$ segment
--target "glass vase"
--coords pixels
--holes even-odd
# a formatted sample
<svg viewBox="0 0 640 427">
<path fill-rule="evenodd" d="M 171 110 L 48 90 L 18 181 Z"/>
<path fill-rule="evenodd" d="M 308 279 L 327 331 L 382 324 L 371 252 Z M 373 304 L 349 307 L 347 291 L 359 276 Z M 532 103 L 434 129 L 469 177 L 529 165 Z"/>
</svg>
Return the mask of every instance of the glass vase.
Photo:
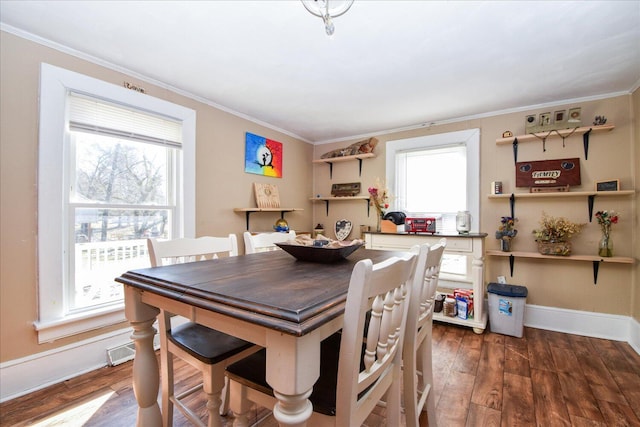
<svg viewBox="0 0 640 427">
<path fill-rule="evenodd" d="M 506 236 L 501 239 L 500 240 L 500 247 L 501 251 L 506 252 L 511 252 L 511 246 L 512 240 L 510 237 Z"/>
<path fill-rule="evenodd" d="M 377 219 L 376 230 L 377 232 L 381 232 L 381 215 L 377 215 Z"/>
<path fill-rule="evenodd" d="M 610 229 L 606 227 L 603 230 L 603 234 L 600 240 L 598 252 L 599 256 L 604 257 L 613 257 L 613 242 L 610 235 Z"/>
</svg>

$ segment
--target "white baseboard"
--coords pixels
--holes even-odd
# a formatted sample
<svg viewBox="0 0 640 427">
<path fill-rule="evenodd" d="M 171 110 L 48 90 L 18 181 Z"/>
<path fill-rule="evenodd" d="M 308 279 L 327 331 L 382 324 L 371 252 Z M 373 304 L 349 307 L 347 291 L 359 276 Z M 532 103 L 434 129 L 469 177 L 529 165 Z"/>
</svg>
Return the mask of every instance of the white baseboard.
<svg viewBox="0 0 640 427">
<path fill-rule="evenodd" d="M 524 325 L 530 327 L 567 333 L 627 342 L 631 343 L 631 326 L 634 321 L 632 317 L 602 313 L 573 310 L 528 304 L 525 306 L 524 321 Z"/>
<path fill-rule="evenodd" d="M 0 364 L 0 403 L 66 380 L 108 365 L 106 349 L 130 342 L 131 329 L 127 328 L 52 350 L 32 355 Z M 588 312 L 533 305 L 525 305 L 524 325 L 542 329 L 627 342 L 640 354 L 640 322 L 630 317 L 600 313 Z"/>
<path fill-rule="evenodd" d="M 6 362 L 0 364 L 0 403 L 9 400 L 66 380 L 108 365 L 106 349 L 130 342 L 131 328 L 126 328 L 51 350 Z"/>
<path fill-rule="evenodd" d="M 632 318 L 630 322 L 630 337 L 628 342 L 636 352 L 636 353 L 640 354 L 640 322 L 636 319 Z"/>
</svg>

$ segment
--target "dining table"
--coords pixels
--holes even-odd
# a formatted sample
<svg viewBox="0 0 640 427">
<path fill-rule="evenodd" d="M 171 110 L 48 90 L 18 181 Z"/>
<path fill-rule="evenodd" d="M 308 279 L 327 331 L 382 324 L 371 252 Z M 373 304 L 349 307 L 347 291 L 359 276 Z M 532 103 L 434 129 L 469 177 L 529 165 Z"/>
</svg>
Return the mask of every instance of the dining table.
<svg viewBox="0 0 640 427">
<path fill-rule="evenodd" d="M 133 330 L 131 337 L 135 345 L 135 355 L 133 365 L 133 389 L 138 404 L 137 425 L 147 427 L 162 425 L 160 408 L 158 404 L 159 378 L 158 362 L 154 349 L 155 321 L 160 309 L 185 317 L 192 321 L 254 343 L 266 349 L 266 378 L 278 401 L 272 410 L 275 418 L 281 426 L 304 426 L 312 413 L 312 405 L 308 398 L 320 373 L 320 342 L 342 328 L 345 304 L 352 270 L 357 262 L 363 259 L 371 259 L 374 264 L 402 252 L 365 249 L 363 246 L 347 257 L 330 263 L 301 261 L 281 250 L 128 271 L 114 280 L 124 285 L 125 314 Z"/>
</svg>

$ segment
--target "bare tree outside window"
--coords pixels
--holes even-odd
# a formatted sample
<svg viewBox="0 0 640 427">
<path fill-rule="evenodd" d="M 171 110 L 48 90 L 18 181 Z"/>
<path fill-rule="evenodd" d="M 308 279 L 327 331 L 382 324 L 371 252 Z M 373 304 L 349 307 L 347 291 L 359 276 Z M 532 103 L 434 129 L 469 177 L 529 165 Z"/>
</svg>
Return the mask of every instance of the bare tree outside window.
<svg viewBox="0 0 640 427">
<path fill-rule="evenodd" d="M 170 193 L 174 148 L 83 132 L 72 132 L 72 146 L 75 151 L 75 174 L 70 195 L 74 221 L 74 254 L 75 276 L 69 299 L 73 308 L 79 309 L 120 300 L 122 296 L 122 288 L 113 281 L 114 277 L 130 269 L 148 266 L 148 256 L 146 250 L 146 237 L 170 238 L 168 224 L 174 204 Z"/>
</svg>

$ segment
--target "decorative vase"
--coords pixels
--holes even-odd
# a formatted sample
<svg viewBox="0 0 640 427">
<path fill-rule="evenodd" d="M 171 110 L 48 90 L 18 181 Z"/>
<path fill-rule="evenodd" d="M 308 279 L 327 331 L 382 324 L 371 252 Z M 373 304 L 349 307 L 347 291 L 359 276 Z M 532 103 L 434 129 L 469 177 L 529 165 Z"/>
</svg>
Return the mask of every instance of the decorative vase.
<svg viewBox="0 0 640 427">
<path fill-rule="evenodd" d="M 381 232 L 381 221 L 382 217 L 379 213 L 377 216 L 376 232 Z"/>
<path fill-rule="evenodd" d="M 500 241 L 500 247 L 501 251 L 506 252 L 511 252 L 511 248 L 512 238 L 508 236 L 504 236 Z"/>
<path fill-rule="evenodd" d="M 603 233 L 602 237 L 599 243 L 599 249 L 598 254 L 602 257 L 613 257 L 613 242 L 610 236 L 610 225 L 602 225 L 602 229 Z"/>
<path fill-rule="evenodd" d="M 571 254 L 572 247 L 571 242 L 567 241 L 542 241 L 537 241 L 539 253 L 543 255 L 568 256 Z"/>
</svg>

